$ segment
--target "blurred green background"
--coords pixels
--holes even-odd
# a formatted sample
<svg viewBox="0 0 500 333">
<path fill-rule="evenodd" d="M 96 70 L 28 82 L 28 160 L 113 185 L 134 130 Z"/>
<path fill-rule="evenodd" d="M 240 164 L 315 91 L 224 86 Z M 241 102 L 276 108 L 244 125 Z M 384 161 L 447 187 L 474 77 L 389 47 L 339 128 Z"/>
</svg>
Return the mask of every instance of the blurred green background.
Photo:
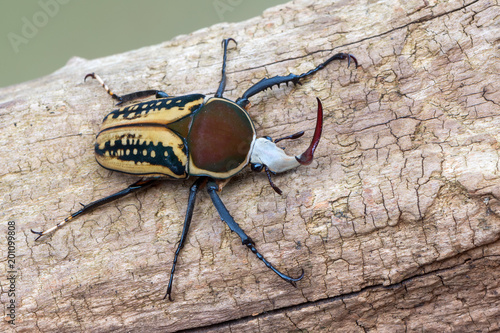
<svg viewBox="0 0 500 333">
<path fill-rule="evenodd" d="M 260 15 L 266 8 L 288 2 L 288 0 L 191 0 L 177 1 L 143 0 L 139 1 L 125 0 L 91 1 L 75 0 L 36 0 L 32 1 L 2 1 L 0 8 L 1 55 L 0 68 L 0 87 L 6 86 L 37 78 L 51 73 L 64 65 L 71 57 L 76 56 L 92 59 L 163 42 L 181 34 L 187 34 L 196 30 L 222 22 L 237 22 Z"/>
</svg>

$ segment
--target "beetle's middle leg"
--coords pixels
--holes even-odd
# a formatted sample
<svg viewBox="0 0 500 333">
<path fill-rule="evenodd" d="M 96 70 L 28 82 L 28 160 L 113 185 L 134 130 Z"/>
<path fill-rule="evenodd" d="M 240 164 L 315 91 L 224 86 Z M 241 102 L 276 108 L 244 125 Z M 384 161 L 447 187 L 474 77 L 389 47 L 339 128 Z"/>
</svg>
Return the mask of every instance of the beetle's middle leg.
<svg viewBox="0 0 500 333">
<path fill-rule="evenodd" d="M 112 98 L 118 101 L 117 105 L 123 104 L 123 103 L 132 101 L 144 98 L 155 95 L 156 98 L 162 98 L 169 97 L 168 93 L 158 90 L 147 90 L 135 92 L 128 94 L 120 96 L 113 93 L 100 77 L 100 76 L 94 73 L 90 73 L 85 76 L 84 81 L 89 77 L 97 80 Z"/>
<path fill-rule="evenodd" d="M 279 276 L 286 281 L 291 283 L 294 287 L 296 282 L 302 279 L 304 275 L 304 269 L 299 277 L 295 278 L 290 277 L 282 273 L 278 270 L 261 255 L 257 250 L 254 243 L 250 237 L 246 235 L 244 231 L 241 228 L 234 220 L 220 198 L 217 193 L 219 187 L 213 180 L 209 180 L 207 184 L 207 189 L 210 196 L 219 214 L 221 219 L 227 224 L 231 231 L 236 232 L 241 239 L 242 240 L 242 244 L 247 246 L 257 257 L 259 259 L 264 262 L 264 264 Z"/>
<path fill-rule="evenodd" d="M 158 179 L 153 179 L 143 180 L 141 179 L 122 190 L 110 195 L 100 199 L 94 201 L 86 205 L 82 204 L 82 208 L 76 212 L 72 214 L 56 225 L 48 229 L 41 232 L 32 230 L 31 228 L 31 232 L 39 236 L 34 240 L 37 240 L 41 237 L 50 233 L 62 227 L 66 223 L 76 217 L 102 205 L 110 202 L 129 194 L 151 185 L 161 180 Z"/>
<path fill-rule="evenodd" d="M 201 185 L 206 181 L 206 177 L 199 177 L 195 182 L 190 189 L 190 193 L 188 201 L 187 210 L 185 215 L 185 219 L 181 236 L 180 240 L 175 253 L 172 265 L 171 272 L 166 294 L 163 299 L 164 299 L 168 296 L 169 300 L 172 301 L 171 294 L 174 274 L 179 253 L 183 247 L 186 239 L 192 218 L 193 213 L 196 199 L 196 195 Z"/>
</svg>

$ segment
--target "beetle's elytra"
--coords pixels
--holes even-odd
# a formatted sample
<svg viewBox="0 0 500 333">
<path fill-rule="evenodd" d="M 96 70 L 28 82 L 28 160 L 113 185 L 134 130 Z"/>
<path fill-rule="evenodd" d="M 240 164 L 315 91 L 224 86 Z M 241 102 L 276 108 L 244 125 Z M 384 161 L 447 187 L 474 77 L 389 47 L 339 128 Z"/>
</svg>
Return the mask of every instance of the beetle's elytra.
<svg viewBox="0 0 500 333">
<path fill-rule="evenodd" d="M 234 102 L 223 97 L 226 81 L 226 56 L 229 42 L 234 40 L 230 38 L 223 40 L 222 78 L 215 96 L 210 98 L 200 94 L 172 97 L 163 91 L 147 90 L 120 96 L 113 93 L 98 75 L 92 73 L 85 76 L 97 79 L 111 97 L 118 101 L 117 105 L 154 95 L 156 99 L 127 106 L 110 112 L 104 119 L 95 144 L 96 161 L 103 167 L 112 170 L 144 177 L 127 188 L 86 205 L 55 226 L 41 232 L 33 231 L 39 238 L 56 230 L 72 219 L 99 206 L 151 185 L 165 178 L 184 179 L 194 175 L 198 177 L 191 188 L 182 234 L 174 256 L 166 297 L 171 298 L 173 278 L 179 253 L 183 246 L 190 226 L 197 192 L 202 186 L 206 188 L 221 218 L 232 231 L 236 232 L 246 246 L 269 268 L 283 279 L 293 284 L 302 279 L 304 272 L 298 277 L 290 277 L 279 271 L 258 252 L 253 242 L 233 219 L 218 195 L 219 187 L 217 180 L 229 179 L 249 164 L 254 171 L 265 171 L 271 186 L 279 195 L 282 191 L 271 181 L 271 174 L 287 171 L 300 165 L 310 164 L 321 135 L 323 115 L 321 102 L 318 98 L 317 123 L 311 144 L 306 151 L 299 156 L 289 156 L 275 144 L 281 140 L 299 138 L 305 132 L 300 132 L 275 140 L 268 137 L 257 138 L 254 125 L 246 110 L 250 97 L 276 85 L 299 82 L 302 78 L 312 75 L 334 60 L 348 59 L 348 66 L 351 60 L 358 66 L 357 60 L 350 54 L 338 53 L 308 72 L 298 75 L 292 74 L 263 79 L 249 88 Z"/>
</svg>

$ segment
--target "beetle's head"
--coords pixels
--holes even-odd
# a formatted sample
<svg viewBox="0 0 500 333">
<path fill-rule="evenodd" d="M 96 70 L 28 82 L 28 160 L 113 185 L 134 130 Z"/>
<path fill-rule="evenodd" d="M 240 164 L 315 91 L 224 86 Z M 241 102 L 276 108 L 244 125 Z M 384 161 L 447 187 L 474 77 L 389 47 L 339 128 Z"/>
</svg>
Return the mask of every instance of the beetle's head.
<svg viewBox="0 0 500 333">
<path fill-rule="evenodd" d="M 307 165 L 312 162 L 314 152 L 319 142 L 322 130 L 323 114 L 321 101 L 317 98 L 318 104 L 316 128 L 311 143 L 305 152 L 298 156 L 291 156 L 286 154 L 284 150 L 276 145 L 277 142 L 286 139 L 295 139 L 300 137 L 305 133 L 302 131 L 273 141 L 270 137 L 262 137 L 255 140 L 250 159 L 251 169 L 258 172 L 265 170 L 269 179 L 271 185 L 276 192 L 281 194 L 281 190 L 273 184 L 270 177 L 271 173 L 278 173 L 286 171 L 302 165 Z"/>
</svg>

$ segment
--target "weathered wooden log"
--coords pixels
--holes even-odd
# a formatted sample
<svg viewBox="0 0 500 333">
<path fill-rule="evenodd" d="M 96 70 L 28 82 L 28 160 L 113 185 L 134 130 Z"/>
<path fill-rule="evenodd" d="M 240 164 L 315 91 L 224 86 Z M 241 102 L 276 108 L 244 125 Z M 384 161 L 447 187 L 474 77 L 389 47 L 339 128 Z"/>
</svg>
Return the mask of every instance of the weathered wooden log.
<svg viewBox="0 0 500 333">
<path fill-rule="evenodd" d="M 1 150 L 0 169 L 3 277 L 16 273 L 14 298 L 8 295 L 10 281 L 2 277 L 2 304 L 15 300 L 15 326 L 8 323 L 9 317 L 0 325 L 2 331 L 31 332 L 173 331 L 192 328 L 207 332 L 374 331 L 483 331 L 500 330 L 500 206 L 499 165 L 500 91 L 499 75 L 500 7 L 495 1 L 311 1 L 304 0 L 269 9 L 260 17 L 237 24 L 220 24 L 158 45 L 95 60 L 76 58 L 49 76 L 0 90 Z M 275 88 L 253 97 L 250 112 L 260 135 L 283 136 L 306 128 L 304 139 L 286 143 L 288 151 L 301 152 L 306 146 L 314 128 L 316 96 L 322 99 L 325 112 L 324 132 L 313 164 L 273 177 L 284 193 L 279 197 L 270 187 L 264 174 L 255 174 L 247 170 L 234 177 L 220 194 L 227 207 L 267 259 L 292 276 L 305 269 L 305 278 L 294 288 L 265 267 L 220 220 L 207 194 L 200 194 L 188 240 L 178 262 L 172 302 L 163 299 L 175 248 L 181 232 L 190 181 L 169 181 L 98 209 L 73 221 L 52 235 L 36 242 L 30 229 L 47 229 L 84 204 L 109 194 L 137 180 L 133 177 L 105 170 L 94 162 L 93 142 L 103 117 L 115 104 L 96 82 L 83 82 L 84 75 L 91 72 L 99 73 L 117 94 L 146 89 L 161 89 L 173 95 L 215 92 L 220 76 L 223 38 L 236 38 L 238 45 L 229 51 L 227 97 L 234 99 L 262 77 L 309 71 L 335 52 L 354 53 L 361 66 L 356 69 L 343 62 L 332 63 L 299 86 Z M 15 225 L 15 267 L 8 267 L 8 221 Z"/>
</svg>

